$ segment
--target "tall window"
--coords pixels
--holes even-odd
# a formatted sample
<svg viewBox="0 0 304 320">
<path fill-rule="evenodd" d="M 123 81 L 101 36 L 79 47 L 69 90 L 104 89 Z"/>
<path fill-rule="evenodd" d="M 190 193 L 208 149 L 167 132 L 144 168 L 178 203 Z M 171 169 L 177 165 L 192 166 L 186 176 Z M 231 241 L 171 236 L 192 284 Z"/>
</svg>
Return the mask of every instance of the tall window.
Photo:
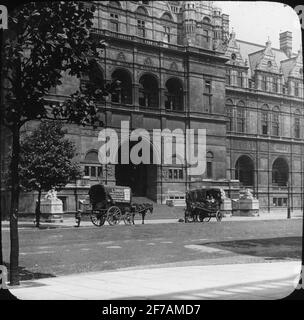
<svg viewBox="0 0 304 320">
<path fill-rule="evenodd" d="M 268 112 L 266 111 L 262 111 L 262 133 L 263 135 L 267 135 L 268 133 Z"/>
<path fill-rule="evenodd" d="M 243 79 L 242 72 L 238 71 L 237 76 L 237 86 L 239 87 L 243 87 Z"/>
<path fill-rule="evenodd" d="M 267 87 L 266 89 L 267 83 L 267 77 L 266 76 L 262 76 L 261 87 L 262 90 L 265 91 L 266 91 Z"/>
<path fill-rule="evenodd" d="M 279 110 L 280 109 L 276 108 L 273 110 L 272 119 L 272 135 L 275 136 L 279 136 Z"/>
<path fill-rule="evenodd" d="M 205 42 L 209 42 L 209 37 L 210 39 L 209 35 L 209 31 L 205 29 L 203 31 L 203 39 Z"/>
<path fill-rule="evenodd" d="M 230 69 L 226 69 L 226 83 L 227 85 L 231 85 L 231 70 Z"/>
<path fill-rule="evenodd" d="M 110 13 L 110 20 L 109 22 L 110 26 L 110 30 L 115 32 L 119 32 L 119 26 L 118 15 L 113 13 Z"/>
<path fill-rule="evenodd" d="M 298 97 L 299 95 L 299 83 L 297 82 L 295 82 L 295 89 L 294 93 L 295 91 L 295 96 Z"/>
<path fill-rule="evenodd" d="M 297 116 L 294 120 L 294 137 L 296 138 L 300 138 L 300 118 L 298 117 Z"/>
<path fill-rule="evenodd" d="M 203 96 L 204 104 L 204 108 L 205 112 L 210 113 L 211 113 L 212 101 L 212 96 L 211 81 L 209 80 L 205 80 L 204 91 Z"/>
<path fill-rule="evenodd" d="M 277 91 L 278 93 L 278 79 L 275 77 L 274 76 L 272 83 L 272 91 L 276 93 Z"/>
<path fill-rule="evenodd" d="M 166 83 L 166 88 L 167 90 L 165 94 L 166 96 L 165 104 L 165 108 L 168 110 L 173 110 L 182 111 L 183 109 L 183 88 L 182 84 L 180 80 L 175 78 L 170 78 Z"/>
<path fill-rule="evenodd" d="M 170 27 L 167 26 L 163 26 L 164 34 L 164 41 L 168 43 L 170 43 Z"/>
<path fill-rule="evenodd" d="M 230 99 L 226 101 L 226 113 L 228 118 L 227 127 L 227 131 L 233 131 L 233 103 Z"/>
<path fill-rule="evenodd" d="M 213 161 L 214 157 L 212 152 L 207 152 L 207 156 L 206 171 L 206 175 L 208 179 L 211 179 L 213 176 Z"/>
<path fill-rule="evenodd" d="M 243 102 L 239 102 L 237 106 L 237 131 L 241 133 L 244 133 L 245 131 L 245 115 L 244 104 Z"/>
<path fill-rule="evenodd" d="M 152 76 L 148 74 L 145 74 L 140 78 L 139 83 L 139 105 L 143 107 L 152 108 L 158 108 L 158 98 L 159 100 L 158 91 L 158 83 L 156 79 Z"/>
<path fill-rule="evenodd" d="M 145 22 L 146 21 L 141 20 L 137 20 L 137 35 L 141 37 L 146 37 Z"/>
</svg>

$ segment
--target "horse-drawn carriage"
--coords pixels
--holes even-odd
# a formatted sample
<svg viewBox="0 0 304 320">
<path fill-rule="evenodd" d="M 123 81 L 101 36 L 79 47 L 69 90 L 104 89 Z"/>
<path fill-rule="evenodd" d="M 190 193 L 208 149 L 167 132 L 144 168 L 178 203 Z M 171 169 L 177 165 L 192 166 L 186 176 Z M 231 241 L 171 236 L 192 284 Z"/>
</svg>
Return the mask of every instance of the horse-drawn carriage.
<svg viewBox="0 0 304 320">
<path fill-rule="evenodd" d="M 220 208 L 222 201 L 222 190 L 217 188 L 212 188 L 206 189 L 202 188 L 200 189 L 191 190 L 186 192 L 185 222 L 208 222 L 213 217 L 215 217 L 217 221 L 221 221 L 223 216 L 220 210 Z"/>
<path fill-rule="evenodd" d="M 132 203 L 132 193 L 130 187 L 118 186 L 113 186 L 97 184 L 90 187 L 88 199 L 80 200 L 80 208 L 78 212 L 78 226 L 79 226 L 82 213 L 83 214 L 89 214 L 93 224 L 100 227 L 107 221 L 109 225 L 118 225 L 122 219 L 125 224 L 134 224 L 134 218 L 135 214 L 142 214 L 142 223 L 144 223 L 145 214 L 149 211 L 151 214 L 153 211 L 153 205 L 150 203 Z"/>
</svg>

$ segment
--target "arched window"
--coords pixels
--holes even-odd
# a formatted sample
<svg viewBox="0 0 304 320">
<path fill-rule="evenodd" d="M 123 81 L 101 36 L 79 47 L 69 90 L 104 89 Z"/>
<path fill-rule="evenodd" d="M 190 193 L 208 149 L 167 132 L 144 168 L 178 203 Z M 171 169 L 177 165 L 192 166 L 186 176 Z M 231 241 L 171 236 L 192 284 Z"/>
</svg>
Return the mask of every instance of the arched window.
<svg viewBox="0 0 304 320">
<path fill-rule="evenodd" d="M 207 159 L 206 166 L 206 176 L 209 180 L 210 179 L 213 177 L 213 164 L 214 156 L 212 152 L 208 151 L 206 155 L 206 161 Z"/>
<path fill-rule="evenodd" d="M 299 110 L 296 110 L 294 118 L 294 137 L 298 139 L 301 137 L 300 127 L 301 119 L 300 121 L 300 116 L 301 114 Z"/>
<path fill-rule="evenodd" d="M 254 164 L 251 158 L 245 155 L 239 157 L 236 163 L 235 168 L 235 179 L 239 180 L 241 185 L 244 187 L 250 186 L 254 186 Z"/>
<path fill-rule="evenodd" d="M 90 91 L 99 89 L 104 87 L 105 82 L 102 68 L 96 60 L 92 59 L 89 63 L 89 67 L 87 72 L 83 74 L 82 75 L 80 83 L 80 90 L 83 91 L 90 90 Z"/>
<path fill-rule="evenodd" d="M 165 106 L 167 110 L 173 110 L 182 111 L 183 109 L 183 88 L 182 83 L 179 79 L 175 78 L 170 78 L 166 83 L 166 90 L 167 88 L 166 97 Z"/>
<path fill-rule="evenodd" d="M 237 105 L 237 132 L 244 133 L 245 131 L 245 105 L 243 101 L 239 101 Z"/>
<path fill-rule="evenodd" d="M 161 19 L 169 21 L 173 21 L 173 19 L 170 13 L 166 12 L 162 15 Z"/>
<path fill-rule="evenodd" d="M 146 9 L 143 7 L 138 7 L 136 11 L 137 19 L 137 35 L 144 38 L 146 37 L 146 33 L 145 18 L 144 16 L 148 14 Z"/>
<path fill-rule="evenodd" d="M 204 17 L 202 21 L 202 22 L 206 24 L 210 24 L 211 22 L 210 18 L 206 17 Z"/>
<path fill-rule="evenodd" d="M 125 104 L 132 104 L 132 80 L 130 74 L 126 70 L 122 69 L 118 69 L 113 72 L 112 76 L 112 80 L 114 81 L 116 80 L 120 81 L 120 90 L 119 90 L 112 94 L 112 102 L 120 103 Z"/>
<path fill-rule="evenodd" d="M 154 108 L 158 108 L 159 105 L 158 82 L 155 77 L 149 74 L 145 74 L 140 78 L 139 83 L 139 105 L 142 107 Z"/>
<path fill-rule="evenodd" d="M 272 183 L 278 186 L 287 186 L 289 173 L 289 167 L 285 159 L 281 158 L 277 158 L 274 162 L 272 168 Z"/>
<path fill-rule="evenodd" d="M 280 112 L 278 107 L 274 107 L 273 109 L 272 118 L 272 135 L 275 136 L 279 136 L 280 125 L 279 124 L 279 112 Z"/>
<path fill-rule="evenodd" d="M 269 108 L 266 104 L 262 106 L 261 115 L 262 134 L 264 135 L 268 135 L 269 133 Z"/>
<path fill-rule="evenodd" d="M 90 151 L 87 153 L 83 162 L 84 166 L 84 176 L 87 177 L 94 178 L 96 179 L 102 176 L 102 167 L 98 159 L 98 152 L 94 150 L 95 151 Z"/>
<path fill-rule="evenodd" d="M 109 4 L 108 2 L 109 7 L 116 8 L 117 9 L 121 9 L 121 5 L 119 1 L 109 1 Z"/>
<path fill-rule="evenodd" d="M 227 127 L 227 131 L 233 131 L 233 101 L 230 99 L 229 98 L 226 102 L 226 114 L 228 118 Z"/>
</svg>

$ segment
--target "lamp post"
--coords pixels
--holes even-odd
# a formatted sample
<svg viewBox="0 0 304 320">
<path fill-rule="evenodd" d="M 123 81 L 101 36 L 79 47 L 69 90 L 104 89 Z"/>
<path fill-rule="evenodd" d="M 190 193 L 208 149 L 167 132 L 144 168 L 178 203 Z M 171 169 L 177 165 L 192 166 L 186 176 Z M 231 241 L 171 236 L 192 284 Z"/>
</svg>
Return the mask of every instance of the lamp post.
<svg viewBox="0 0 304 320">
<path fill-rule="evenodd" d="M 287 185 L 288 191 L 287 189 L 288 195 L 288 199 L 287 214 L 287 219 L 290 219 L 290 182 L 288 181 Z"/>
</svg>

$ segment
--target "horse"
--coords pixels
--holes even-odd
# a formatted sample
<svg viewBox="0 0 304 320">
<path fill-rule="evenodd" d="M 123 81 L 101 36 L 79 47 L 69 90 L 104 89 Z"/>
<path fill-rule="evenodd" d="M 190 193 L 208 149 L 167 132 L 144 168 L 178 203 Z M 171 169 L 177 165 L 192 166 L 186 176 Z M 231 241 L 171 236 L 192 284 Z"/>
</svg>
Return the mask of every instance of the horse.
<svg viewBox="0 0 304 320">
<path fill-rule="evenodd" d="M 142 224 L 144 224 L 145 217 L 147 212 L 149 211 L 152 215 L 153 211 L 153 204 L 149 203 L 144 203 L 140 204 L 134 203 L 131 208 L 131 213 L 130 211 L 131 216 L 130 223 L 135 224 L 134 219 L 134 218 L 137 213 L 142 215 Z"/>
</svg>

